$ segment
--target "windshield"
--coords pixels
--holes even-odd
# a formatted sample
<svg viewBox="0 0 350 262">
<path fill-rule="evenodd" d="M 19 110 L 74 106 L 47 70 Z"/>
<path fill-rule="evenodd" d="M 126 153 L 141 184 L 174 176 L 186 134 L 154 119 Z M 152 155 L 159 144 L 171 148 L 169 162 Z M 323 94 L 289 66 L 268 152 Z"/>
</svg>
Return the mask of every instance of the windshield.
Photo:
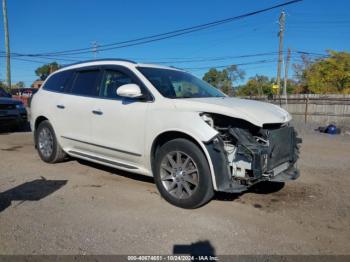
<svg viewBox="0 0 350 262">
<path fill-rule="evenodd" d="M 153 85 L 164 97 L 171 98 L 193 98 L 216 97 L 224 97 L 225 95 L 221 92 L 207 83 L 199 79 L 188 73 L 181 71 L 167 69 L 144 67 L 137 67 L 138 69 Z"/>
</svg>

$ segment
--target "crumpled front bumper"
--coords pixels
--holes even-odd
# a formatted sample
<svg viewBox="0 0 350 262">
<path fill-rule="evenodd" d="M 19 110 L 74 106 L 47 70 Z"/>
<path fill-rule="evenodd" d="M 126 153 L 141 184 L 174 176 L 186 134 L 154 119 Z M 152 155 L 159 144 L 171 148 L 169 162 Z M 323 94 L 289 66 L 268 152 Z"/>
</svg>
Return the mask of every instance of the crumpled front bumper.
<svg viewBox="0 0 350 262">
<path fill-rule="evenodd" d="M 300 175 L 300 170 L 293 166 L 288 169 L 273 177 L 271 177 L 267 179 L 268 181 L 279 182 L 286 182 L 292 180 L 296 180 Z"/>
<path fill-rule="evenodd" d="M 211 140 L 206 146 L 213 164 L 215 175 L 217 191 L 237 193 L 244 191 L 253 185 L 260 182 L 265 181 L 284 182 L 297 179 L 299 177 L 300 173 L 295 164 L 299 155 L 299 149 L 298 144 L 301 144 L 301 139 L 297 137 L 296 131 L 291 127 L 284 127 L 282 131 L 275 130 L 271 132 L 271 140 L 270 147 L 264 148 L 254 144 L 252 138 L 247 136 L 247 132 L 242 132 L 238 133 L 237 137 L 241 144 L 237 147 L 241 146 L 247 152 L 251 152 L 251 156 L 247 156 L 247 159 L 250 159 L 252 163 L 252 177 L 242 183 L 234 178 L 230 169 L 230 164 L 227 157 L 223 142 L 219 136 Z M 273 172 L 279 165 L 285 165 L 284 169 Z M 267 158 L 267 162 L 263 160 Z M 290 140 L 287 143 L 286 139 Z"/>
</svg>

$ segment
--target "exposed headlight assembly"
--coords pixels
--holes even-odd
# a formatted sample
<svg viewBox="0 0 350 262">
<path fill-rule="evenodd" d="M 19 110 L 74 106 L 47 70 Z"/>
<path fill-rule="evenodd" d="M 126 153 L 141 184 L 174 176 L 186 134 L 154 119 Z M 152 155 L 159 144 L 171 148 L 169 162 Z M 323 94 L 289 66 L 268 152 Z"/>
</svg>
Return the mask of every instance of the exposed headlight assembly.
<svg viewBox="0 0 350 262">
<path fill-rule="evenodd" d="M 203 120 L 211 127 L 214 128 L 214 121 L 213 119 L 209 114 L 205 113 L 201 113 L 200 115 Z"/>
</svg>

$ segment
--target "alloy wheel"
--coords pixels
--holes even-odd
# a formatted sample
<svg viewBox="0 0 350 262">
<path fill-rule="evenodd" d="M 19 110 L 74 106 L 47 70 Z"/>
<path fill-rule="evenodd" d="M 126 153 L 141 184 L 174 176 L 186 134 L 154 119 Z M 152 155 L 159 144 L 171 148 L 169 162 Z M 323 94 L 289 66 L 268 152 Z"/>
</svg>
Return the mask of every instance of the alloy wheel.
<svg viewBox="0 0 350 262">
<path fill-rule="evenodd" d="M 38 147 L 41 153 L 44 157 L 48 158 L 52 155 L 54 142 L 52 132 L 46 127 L 45 127 L 41 129 L 38 138 Z"/>
<path fill-rule="evenodd" d="M 167 192 L 168 192 L 174 197 L 181 199 L 185 199 L 191 197 L 196 190 L 198 186 L 199 180 L 198 170 L 197 166 L 195 162 L 191 157 L 184 153 L 180 151 L 172 151 L 166 155 L 163 159 L 161 163 L 161 167 L 160 174 L 162 183 Z"/>
</svg>

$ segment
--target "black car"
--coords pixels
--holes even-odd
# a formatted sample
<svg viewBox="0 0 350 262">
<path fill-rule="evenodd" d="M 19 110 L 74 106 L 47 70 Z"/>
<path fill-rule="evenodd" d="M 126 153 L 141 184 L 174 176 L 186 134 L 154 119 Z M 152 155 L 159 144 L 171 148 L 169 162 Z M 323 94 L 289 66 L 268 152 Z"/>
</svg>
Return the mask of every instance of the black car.
<svg viewBox="0 0 350 262">
<path fill-rule="evenodd" d="M 26 109 L 22 101 L 16 100 L 9 97 L 0 97 L 0 129 L 7 128 L 11 128 L 12 130 L 16 129 L 20 129 L 24 127 L 27 123 L 28 122 Z"/>
</svg>

